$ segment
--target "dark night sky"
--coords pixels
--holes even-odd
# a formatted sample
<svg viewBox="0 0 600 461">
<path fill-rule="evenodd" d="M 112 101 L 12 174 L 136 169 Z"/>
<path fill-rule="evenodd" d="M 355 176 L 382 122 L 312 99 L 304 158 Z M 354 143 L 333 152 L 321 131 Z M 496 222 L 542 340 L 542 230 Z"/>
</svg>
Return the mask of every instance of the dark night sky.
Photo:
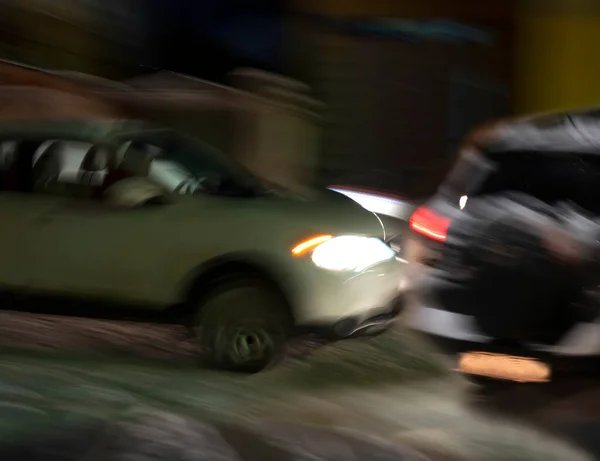
<svg viewBox="0 0 600 461">
<path fill-rule="evenodd" d="M 248 65 L 278 72 L 281 53 L 282 34 L 280 17 L 283 7 L 283 0 L 155 0 L 147 3 L 149 9 L 152 50 L 149 65 L 192 74 L 204 78 L 221 81 L 229 70 L 244 65 Z"/>
</svg>

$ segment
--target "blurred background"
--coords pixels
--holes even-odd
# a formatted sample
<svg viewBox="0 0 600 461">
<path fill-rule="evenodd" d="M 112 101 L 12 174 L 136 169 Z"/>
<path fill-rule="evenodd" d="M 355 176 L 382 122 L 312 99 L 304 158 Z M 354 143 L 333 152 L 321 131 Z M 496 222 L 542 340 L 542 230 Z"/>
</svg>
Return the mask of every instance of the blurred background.
<svg viewBox="0 0 600 461">
<path fill-rule="evenodd" d="M 234 95 L 241 103 L 239 108 L 212 100 L 198 103 L 170 98 L 186 110 L 166 110 L 168 120 L 187 129 L 268 179 L 284 184 L 344 185 L 393 193 L 417 201 L 433 193 L 454 159 L 457 146 L 473 127 L 494 118 L 591 105 L 600 102 L 600 62 L 595 51 L 600 40 L 600 2 L 593 0 L 0 0 L 0 58 L 46 69 L 80 72 L 126 83 L 132 87 L 183 88 Z M 323 355 L 309 368 L 285 369 L 271 381 L 259 376 L 255 387 L 215 375 L 190 377 L 183 371 L 149 372 L 126 364 L 86 365 L 40 365 L 34 359 L 22 358 L 6 366 L 21 386 L 40 386 L 35 392 L 76 398 L 115 413 L 122 410 L 125 392 L 139 390 L 133 401 L 166 402 L 187 409 L 192 401 L 198 412 L 227 412 L 253 415 L 258 412 L 254 403 L 240 404 L 247 393 L 256 400 L 279 397 L 282 403 L 272 409 L 274 415 L 289 415 L 289 388 L 308 393 L 322 385 L 325 398 L 297 401 L 317 416 L 300 415 L 306 420 L 328 425 L 354 420 L 357 427 L 371 430 L 378 423 L 399 439 L 400 429 L 389 422 L 399 415 L 411 415 L 401 424 L 432 428 L 442 424 L 451 437 L 431 431 L 401 436 L 462 443 L 469 451 L 474 440 L 489 451 L 487 438 L 498 431 L 460 409 L 441 401 L 447 385 L 441 381 L 420 400 L 392 394 L 341 394 L 335 389 L 336 383 L 375 379 L 387 374 L 398 383 L 410 383 L 409 375 L 451 374 L 446 367 L 430 366 L 428 360 L 416 358 L 411 337 L 402 344 L 384 337 L 382 345 L 365 348 L 371 364 L 350 345 L 338 355 Z M 559 398 L 524 386 L 519 398 L 505 391 L 498 406 L 510 407 L 561 427 L 573 415 L 574 402 L 565 400 L 551 408 L 546 401 Z M 171 342 L 158 343 L 155 332 L 145 325 L 136 339 L 162 349 L 169 367 Z M 15 326 L 3 318 L 4 337 L 20 339 L 33 323 L 27 318 Z M 577 406 L 585 412 L 599 414 L 597 384 L 593 382 L 593 396 L 584 395 Z M 73 333 L 49 334 L 43 321 L 39 342 L 54 337 L 68 343 Z M 553 444 L 524 432 L 533 445 L 555 452 Z M 85 374 L 91 384 L 77 395 L 74 389 Z M 349 361 L 346 374 L 331 372 L 332 366 Z M 521 429 L 510 423 L 505 431 L 511 441 Z M 97 392 L 100 378 L 118 390 Z M 43 374 L 65 369 L 63 382 Z M 116 327 L 113 337 L 136 338 Z M 97 334 L 104 342 L 106 326 L 100 326 Z M 190 358 L 195 349 L 182 341 Z M 193 81 L 165 71 L 196 77 Z M 119 354 L 129 346 L 112 346 Z M 80 325 L 68 327 L 79 334 Z M 48 420 L 52 426 L 56 419 L 51 413 Z M 596 441 L 597 428 L 589 438 Z M 241 104 L 251 98 L 256 104 Z"/>
<path fill-rule="evenodd" d="M 582 0 L 505 0 L 497 2 L 470 0 L 211 0 L 5 0 L 1 2 L 0 55 L 4 58 L 50 69 L 68 69 L 119 80 L 166 70 L 188 74 L 211 82 L 257 90 L 256 79 L 231 75 L 236 68 L 255 68 L 283 75 L 308 86 L 286 86 L 288 93 L 294 91 L 295 121 L 285 123 L 279 116 L 244 122 L 243 127 L 252 126 L 254 141 L 276 151 L 260 169 L 276 170 L 274 156 L 290 156 L 306 163 L 305 174 L 322 185 L 343 184 L 376 188 L 416 198 L 431 194 L 451 162 L 458 142 L 473 126 L 495 117 L 592 104 L 600 99 L 600 65 L 593 52 L 600 34 L 597 2 Z M 212 110 L 204 125 L 211 142 L 225 151 L 240 153 L 239 143 L 247 146 L 249 137 L 240 136 L 238 116 Z M 298 129 L 298 117 L 304 125 Z"/>
</svg>

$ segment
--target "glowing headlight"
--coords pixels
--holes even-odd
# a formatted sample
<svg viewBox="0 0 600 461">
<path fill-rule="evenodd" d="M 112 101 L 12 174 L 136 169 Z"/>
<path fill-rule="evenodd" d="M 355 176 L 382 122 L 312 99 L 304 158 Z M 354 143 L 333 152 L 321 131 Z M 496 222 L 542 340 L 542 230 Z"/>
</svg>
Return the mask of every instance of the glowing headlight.
<svg viewBox="0 0 600 461">
<path fill-rule="evenodd" d="M 312 253 L 311 258 L 315 265 L 328 270 L 339 271 L 349 271 L 360 272 L 378 263 L 393 259 L 395 255 L 394 251 L 387 245 L 379 239 L 357 236 L 340 236 L 328 240 L 318 245 Z"/>
</svg>

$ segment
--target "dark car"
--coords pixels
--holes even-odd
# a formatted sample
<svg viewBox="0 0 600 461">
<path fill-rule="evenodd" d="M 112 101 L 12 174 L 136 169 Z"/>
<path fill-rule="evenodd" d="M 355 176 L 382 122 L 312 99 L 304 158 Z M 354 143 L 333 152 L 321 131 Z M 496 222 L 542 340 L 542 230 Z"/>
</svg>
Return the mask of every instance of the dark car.
<svg viewBox="0 0 600 461">
<path fill-rule="evenodd" d="M 474 131 L 462 145 L 456 162 L 434 196 L 412 214 L 409 222 L 410 232 L 405 244 L 404 257 L 409 262 L 405 283 L 410 293 L 406 316 L 409 326 L 429 336 L 447 352 L 457 353 L 457 369 L 470 374 L 519 381 L 547 381 L 564 372 L 595 370 L 600 356 L 600 327 L 598 301 L 588 303 L 584 310 L 573 297 L 582 296 L 582 280 L 593 276 L 591 270 L 579 265 L 577 271 L 552 253 L 558 246 L 550 240 L 550 228 L 568 239 L 580 230 L 579 220 L 597 233 L 600 211 L 600 110 L 594 109 L 579 112 L 548 114 L 499 122 Z M 493 246 L 512 233 L 524 235 L 535 226 L 540 238 L 528 236 L 531 250 L 519 260 L 532 262 L 527 270 L 523 264 L 514 266 L 514 270 L 496 265 L 503 276 L 488 280 L 487 288 L 479 293 L 460 289 L 476 277 L 464 261 L 467 253 L 479 244 L 482 251 L 499 258 L 510 256 L 506 248 Z M 482 209 L 487 206 L 486 213 L 507 230 L 497 239 L 480 230 L 468 229 L 477 222 L 470 207 Z M 598 233 L 590 238 L 592 246 L 598 244 Z M 596 249 L 581 253 L 589 260 Z M 524 305 L 510 300 L 530 299 Z M 568 255 L 568 245 L 563 245 L 563 254 Z M 591 283 L 596 290 L 597 283 L 595 278 Z"/>
</svg>

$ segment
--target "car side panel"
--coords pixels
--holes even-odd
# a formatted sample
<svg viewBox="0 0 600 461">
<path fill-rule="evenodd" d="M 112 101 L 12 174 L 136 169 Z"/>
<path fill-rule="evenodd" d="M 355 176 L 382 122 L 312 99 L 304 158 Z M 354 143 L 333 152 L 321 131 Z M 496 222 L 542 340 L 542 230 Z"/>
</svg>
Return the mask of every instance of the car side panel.
<svg viewBox="0 0 600 461">
<path fill-rule="evenodd" d="M 54 204 L 51 199 L 13 192 L 0 192 L 0 214 L 2 221 L 0 228 L 0 285 L 7 288 L 26 289 L 29 285 L 33 267 L 32 252 L 30 245 L 31 239 L 47 215 L 53 208 Z"/>
<path fill-rule="evenodd" d="M 45 223 L 36 230 L 30 247 L 34 255 L 32 289 L 47 292 L 56 292 L 81 297 L 88 296 L 123 302 L 137 302 L 158 307 L 169 302 L 170 288 L 165 286 L 164 267 L 163 263 L 171 245 L 171 237 L 163 209 L 150 207 L 131 210 L 119 210 L 91 206 L 89 202 L 64 199 Z"/>
</svg>

